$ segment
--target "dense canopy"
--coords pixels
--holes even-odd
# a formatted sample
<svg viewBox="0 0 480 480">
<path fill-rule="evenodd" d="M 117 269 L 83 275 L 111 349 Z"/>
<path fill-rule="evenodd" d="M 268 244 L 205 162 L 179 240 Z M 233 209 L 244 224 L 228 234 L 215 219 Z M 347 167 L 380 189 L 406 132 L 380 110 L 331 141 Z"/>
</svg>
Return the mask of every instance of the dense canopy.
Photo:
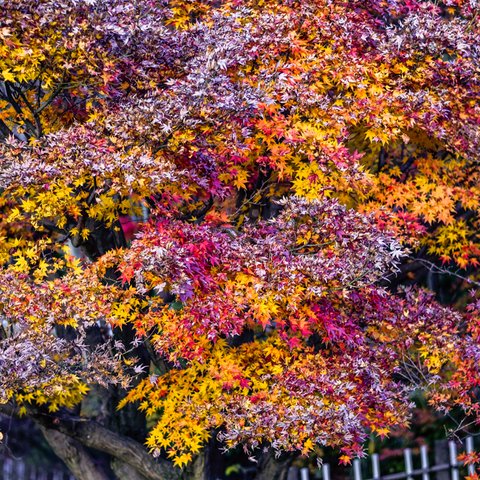
<svg viewBox="0 0 480 480">
<path fill-rule="evenodd" d="M 463 311 L 440 305 L 433 294 L 420 288 L 427 268 L 446 273 L 459 293 L 479 285 L 480 237 L 480 131 L 479 23 L 477 1 L 363 0 L 229 0 L 225 1 L 155 0 L 4 0 L 0 30 L 0 404 L 32 417 L 40 424 L 116 457 L 110 446 L 86 443 L 79 430 L 69 431 L 63 420 L 83 415 L 85 402 L 104 385 L 115 405 L 104 419 L 92 416 L 121 439 L 143 429 L 138 412 L 125 423 L 111 420 L 132 407 L 147 415 L 146 448 L 159 459 L 146 468 L 124 454 L 120 460 L 149 478 L 161 478 L 155 468 L 168 458 L 183 468 L 215 441 L 227 449 L 241 444 L 250 453 L 261 447 L 307 455 L 319 444 L 341 448 L 344 463 L 363 452 L 362 443 L 371 432 L 381 436 L 409 422 L 412 392 L 422 390 L 432 406 L 445 411 L 459 407 L 475 419 L 480 360 L 479 298 L 474 288 Z"/>
</svg>

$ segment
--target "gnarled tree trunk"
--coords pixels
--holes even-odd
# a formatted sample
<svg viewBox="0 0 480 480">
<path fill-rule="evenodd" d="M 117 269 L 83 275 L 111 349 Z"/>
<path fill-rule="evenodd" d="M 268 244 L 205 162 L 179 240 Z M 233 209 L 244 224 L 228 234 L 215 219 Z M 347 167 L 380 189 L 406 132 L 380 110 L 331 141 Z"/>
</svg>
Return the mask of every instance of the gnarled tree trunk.
<svg viewBox="0 0 480 480">
<path fill-rule="evenodd" d="M 67 466 L 77 480 L 110 480 L 109 476 L 105 473 L 101 467 L 96 464 L 87 450 L 83 447 L 81 443 L 70 437 L 56 430 L 40 426 L 41 430 L 45 438 L 55 453 Z"/>
</svg>

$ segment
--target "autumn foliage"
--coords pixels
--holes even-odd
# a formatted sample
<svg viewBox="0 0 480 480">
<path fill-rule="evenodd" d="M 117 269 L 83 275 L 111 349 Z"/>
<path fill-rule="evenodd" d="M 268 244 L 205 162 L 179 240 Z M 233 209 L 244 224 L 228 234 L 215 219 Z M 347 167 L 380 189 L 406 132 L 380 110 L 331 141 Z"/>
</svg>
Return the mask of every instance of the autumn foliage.
<svg viewBox="0 0 480 480">
<path fill-rule="evenodd" d="M 478 7 L 475 0 L 249 1 L 5 0 L 0 29 L 0 403 L 56 429 L 68 415 L 78 415 L 92 388 L 107 386 L 119 409 L 137 409 L 147 417 L 146 447 L 154 456 L 184 468 L 214 441 L 227 449 L 241 445 L 253 455 L 262 448 L 308 455 L 319 445 L 340 448 L 343 461 L 362 454 L 362 443 L 370 433 L 385 437 L 394 427 L 408 425 L 412 391 L 422 391 L 433 407 L 445 411 L 461 408 L 467 416 L 476 419 L 480 361 L 478 301 L 474 289 L 463 312 L 438 304 L 433 293 L 422 290 L 420 270 L 434 269 L 457 278 L 456 289 L 478 286 L 480 207 L 480 99 Z M 134 424 L 116 430 L 127 437 Z"/>
</svg>

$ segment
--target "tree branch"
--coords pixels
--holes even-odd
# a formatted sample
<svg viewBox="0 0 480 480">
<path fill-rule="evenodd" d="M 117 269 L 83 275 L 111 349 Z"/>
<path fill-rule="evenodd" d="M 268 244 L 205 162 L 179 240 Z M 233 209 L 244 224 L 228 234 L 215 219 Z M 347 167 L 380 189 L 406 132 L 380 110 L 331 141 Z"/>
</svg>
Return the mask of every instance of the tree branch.
<svg viewBox="0 0 480 480">
<path fill-rule="evenodd" d="M 129 465 L 123 461 L 119 460 L 118 458 L 114 458 L 111 463 L 111 467 L 116 477 L 120 480 L 128 479 L 129 480 L 146 480 L 144 476 L 140 474 L 134 469 Z"/>
<path fill-rule="evenodd" d="M 262 455 L 259 462 L 257 472 L 255 476 L 255 480 L 286 480 L 289 468 L 295 457 L 289 454 L 284 454 L 277 459 L 272 451 L 270 450 Z"/>
<path fill-rule="evenodd" d="M 0 119 L 0 134 L 2 138 L 4 140 L 10 136 L 14 134 L 13 133 L 8 127 L 3 120 Z"/>
<path fill-rule="evenodd" d="M 58 417 L 51 418 L 50 416 L 40 414 L 36 414 L 34 417 L 37 422 L 46 424 L 71 437 L 76 439 L 86 446 L 101 451 L 121 460 L 131 466 L 149 480 L 172 480 L 180 478 L 178 474 L 174 469 L 170 462 L 164 461 L 157 463 L 153 457 L 149 454 L 141 444 L 127 437 L 123 436 L 108 429 L 95 422 L 73 417 L 59 420 Z"/>
<path fill-rule="evenodd" d="M 56 430 L 50 429 L 40 426 L 40 428 L 45 438 L 57 456 L 67 465 L 69 469 L 78 480 L 109 480 L 109 476 L 98 466 L 94 462 L 91 456 L 78 441 Z"/>
<path fill-rule="evenodd" d="M 112 431 L 93 421 L 84 418 L 67 415 L 55 416 L 32 409 L 27 413 L 37 423 L 47 429 L 55 430 L 76 440 L 86 447 L 107 453 L 132 467 L 147 480 L 179 480 L 181 471 L 175 469 L 169 461 L 161 459 L 157 461 L 149 454 L 141 444 L 130 438 Z M 0 412 L 10 415 L 15 414 L 15 407 L 10 404 L 0 404 Z"/>
</svg>

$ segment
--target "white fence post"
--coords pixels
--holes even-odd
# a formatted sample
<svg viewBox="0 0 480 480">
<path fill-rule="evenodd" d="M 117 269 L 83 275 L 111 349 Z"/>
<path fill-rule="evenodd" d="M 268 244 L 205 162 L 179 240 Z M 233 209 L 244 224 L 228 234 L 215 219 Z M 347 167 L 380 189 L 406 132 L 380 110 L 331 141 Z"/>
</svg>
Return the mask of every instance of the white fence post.
<svg viewBox="0 0 480 480">
<path fill-rule="evenodd" d="M 377 480 L 380 479 L 381 474 L 380 473 L 380 467 L 379 454 L 375 453 L 374 453 L 371 458 L 372 462 L 372 468 L 373 480 Z"/>
<path fill-rule="evenodd" d="M 12 477 L 13 469 L 13 461 L 9 458 L 5 458 L 4 461 L 2 471 L 3 469 L 3 479 L 6 480 L 13 480 L 13 475 Z"/>
<path fill-rule="evenodd" d="M 25 463 L 21 460 L 15 462 L 15 480 L 25 480 L 25 472 L 26 468 L 25 467 Z"/>
<path fill-rule="evenodd" d="M 427 445 L 422 445 L 420 448 L 421 463 L 421 467 L 423 471 L 422 476 L 422 480 L 428 480 L 430 479 L 429 472 L 429 464 L 428 453 L 428 449 Z"/>
<path fill-rule="evenodd" d="M 298 480 L 298 467 L 293 466 L 289 468 L 289 469 L 287 477 L 287 480 Z"/>
<path fill-rule="evenodd" d="M 405 472 L 407 476 L 407 480 L 413 480 L 412 474 L 413 470 L 412 451 L 409 447 L 404 450 L 405 471 Z"/>
<path fill-rule="evenodd" d="M 305 467 L 300 470 L 300 480 L 309 480 L 309 469 Z"/>
<path fill-rule="evenodd" d="M 457 447 L 455 442 L 451 440 L 451 441 L 448 442 L 449 450 L 449 458 L 451 469 L 451 479 L 454 480 L 459 480 L 458 462 L 457 457 Z"/>
<path fill-rule="evenodd" d="M 354 480 L 362 480 L 361 463 L 359 459 L 357 458 L 353 460 Z"/>
<path fill-rule="evenodd" d="M 474 446 L 473 437 L 469 436 L 470 437 L 467 437 L 465 442 L 466 452 L 468 454 L 472 453 L 474 449 Z M 472 463 L 467 466 L 468 475 L 470 476 L 474 474 L 475 472 L 475 467 Z"/>
<path fill-rule="evenodd" d="M 322 465 L 322 479 L 325 480 L 330 480 L 330 465 L 325 463 L 325 464 Z"/>
</svg>

